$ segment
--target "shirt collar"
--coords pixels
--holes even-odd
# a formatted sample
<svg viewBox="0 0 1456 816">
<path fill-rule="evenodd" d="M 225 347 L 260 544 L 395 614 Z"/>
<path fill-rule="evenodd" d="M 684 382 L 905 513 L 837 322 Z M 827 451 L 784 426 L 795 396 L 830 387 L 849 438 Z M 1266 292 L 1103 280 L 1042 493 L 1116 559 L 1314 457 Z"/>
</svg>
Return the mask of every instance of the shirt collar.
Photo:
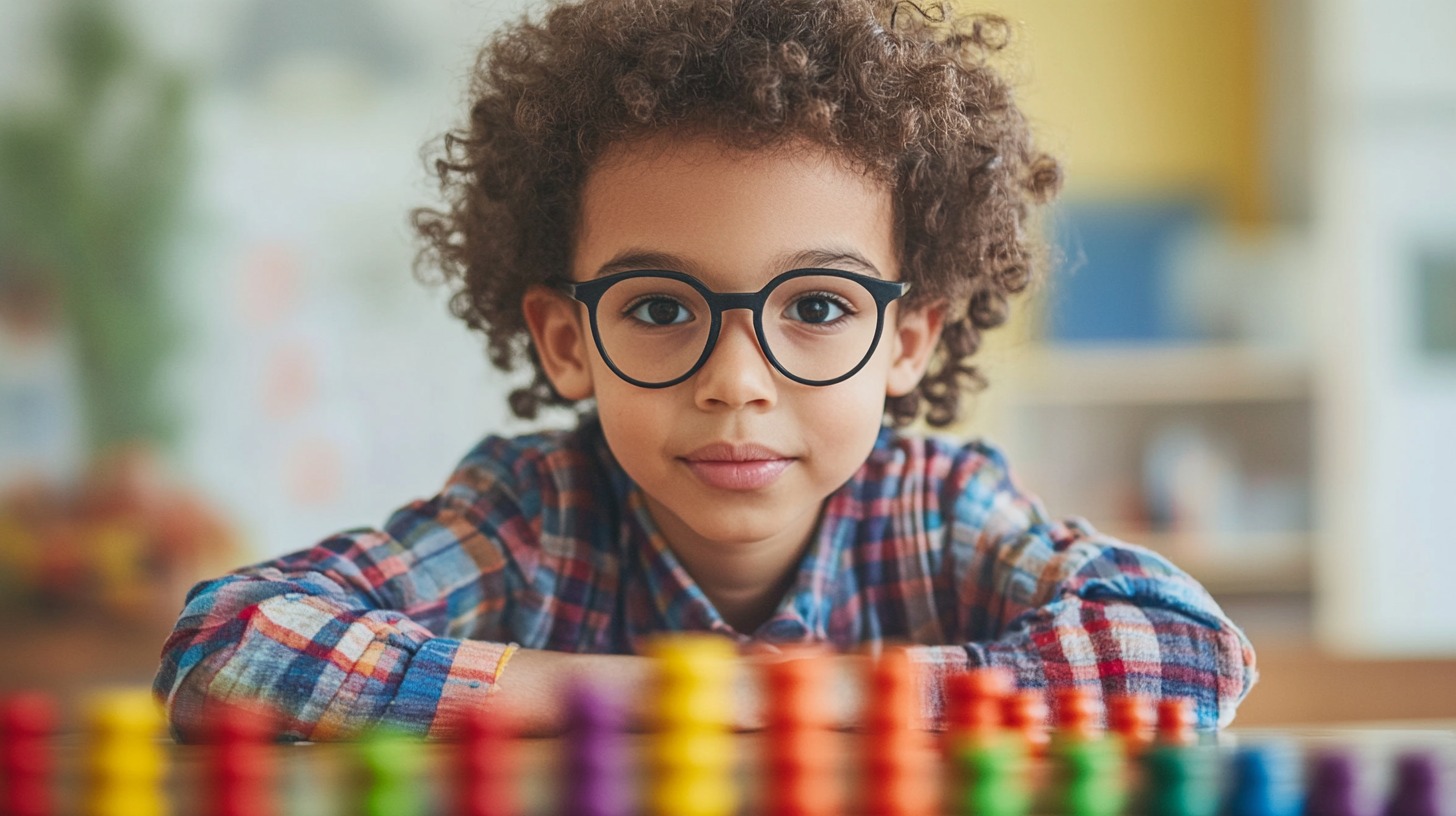
<svg viewBox="0 0 1456 816">
<path fill-rule="evenodd" d="M 864 475 L 864 467 L 827 498 L 810 543 L 799 564 L 795 580 L 773 614 L 753 633 L 738 633 L 724 619 L 672 551 L 651 516 L 644 492 L 623 470 L 612 455 L 598 424 L 593 430 L 603 461 L 608 463 L 614 495 L 625 512 L 621 516 L 618 540 L 623 543 L 623 559 L 634 561 L 636 568 L 627 571 L 641 576 L 644 587 L 623 586 L 623 591 L 636 596 L 626 604 L 628 637 L 635 647 L 645 638 L 663 631 L 710 631 L 744 642 L 755 640 L 778 644 L 828 642 L 829 624 L 846 555 L 856 538 L 861 511 L 860 488 Z M 884 446 L 886 435 L 882 432 L 875 449 L 877 453 Z"/>
</svg>

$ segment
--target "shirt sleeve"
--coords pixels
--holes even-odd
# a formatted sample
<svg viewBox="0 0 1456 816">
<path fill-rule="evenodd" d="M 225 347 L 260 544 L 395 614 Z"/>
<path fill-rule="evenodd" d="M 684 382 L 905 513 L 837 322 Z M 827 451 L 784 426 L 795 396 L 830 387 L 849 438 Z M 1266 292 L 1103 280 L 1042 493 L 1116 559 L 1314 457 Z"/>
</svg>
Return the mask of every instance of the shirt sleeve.
<svg viewBox="0 0 1456 816">
<path fill-rule="evenodd" d="M 950 537 L 955 557 L 962 629 L 970 634 L 964 657 L 973 666 L 1003 666 L 1013 671 L 1022 686 L 1052 689 L 1069 685 L 1093 686 L 1103 693 L 1139 693 L 1158 699 L 1175 696 L 1193 699 L 1200 727 L 1227 726 L 1256 678 L 1254 650 L 1248 639 L 1195 580 L 1155 552 L 1099 534 L 1085 520 L 1052 521 L 1039 501 L 1019 490 L 1000 451 L 979 442 L 951 486 L 956 492 Z M 920 661 L 945 666 L 959 657 L 930 650 Z"/>
<path fill-rule="evenodd" d="M 519 502 L 497 479 L 476 471 L 459 471 L 443 493 L 432 500 L 413 503 L 393 515 L 382 529 L 355 530 L 330 537 L 313 547 L 194 586 L 164 651 L 153 691 L 165 706 L 175 735 L 184 741 L 198 738 L 209 706 L 220 704 L 262 704 L 279 718 L 284 739 L 315 740 L 348 738 L 379 725 L 419 736 L 448 733 L 465 711 L 482 703 L 515 647 L 509 643 L 469 639 L 471 633 L 501 631 L 519 573 L 502 539 L 523 533 Z"/>
</svg>

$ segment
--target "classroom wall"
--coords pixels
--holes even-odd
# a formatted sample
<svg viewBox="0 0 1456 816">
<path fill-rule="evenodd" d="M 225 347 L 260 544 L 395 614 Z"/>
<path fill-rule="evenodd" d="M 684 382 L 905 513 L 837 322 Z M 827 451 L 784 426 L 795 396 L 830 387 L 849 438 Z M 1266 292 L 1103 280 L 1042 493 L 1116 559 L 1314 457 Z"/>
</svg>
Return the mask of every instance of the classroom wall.
<svg viewBox="0 0 1456 816">
<path fill-rule="evenodd" d="M 1200 188 L 1212 192 L 1229 214 L 1247 222 L 1262 219 L 1267 211 L 1262 118 L 1263 109 L 1261 4 L 1253 0 L 1229 0 L 1217 3 L 1169 3 L 1162 0 L 1122 0 L 1116 3 L 1071 3 L 1055 0 L 979 3 L 960 0 L 964 11 L 991 10 L 1006 16 L 1016 26 L 1009 57 L 1017 63 L 1022 100 L 1044 144 L 1066 162 L 1069 195 L 1115 195 Z"/>
</svg>

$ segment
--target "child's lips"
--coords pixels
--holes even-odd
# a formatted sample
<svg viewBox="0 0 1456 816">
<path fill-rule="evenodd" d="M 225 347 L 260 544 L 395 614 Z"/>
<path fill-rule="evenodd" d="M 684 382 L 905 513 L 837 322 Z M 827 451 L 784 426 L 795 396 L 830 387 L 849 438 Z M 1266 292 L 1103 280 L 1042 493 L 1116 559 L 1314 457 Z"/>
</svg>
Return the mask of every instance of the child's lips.
<svg viewBox="0 0 1456 816">
<path fill-rule="evenodd" d="M 713 488 L 743 491 L 760 489 L 771 485 L 794 460 L 789 458 L 777 458 L 740 461 L 684 459 L 687 466 L 701 482 Z"/>
</svg>

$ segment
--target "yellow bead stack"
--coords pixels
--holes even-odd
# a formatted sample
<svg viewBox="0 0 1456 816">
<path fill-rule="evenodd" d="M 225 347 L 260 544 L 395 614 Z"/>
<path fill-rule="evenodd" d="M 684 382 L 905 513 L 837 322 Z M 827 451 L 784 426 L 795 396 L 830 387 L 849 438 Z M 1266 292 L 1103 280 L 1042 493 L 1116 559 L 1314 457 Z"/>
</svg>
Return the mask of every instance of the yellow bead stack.
<svg viewBox="0 0 1456 816">
<path fill-rule="evenodd" d="M 87 816 L 165 816 L 167 799 L 162 785 L 166 770 L 165 755 L 159 740 L 163 724 L 161 712 L 149 693 L 144 691 L 125 691 L 102 694 L 93 702 L 88 723 L 86 810 Z"/>
<path fill-rule="evenodd" d="M 656 659 L 655 718 L 651 752 L 651 780 L 647 795 L 650 811 L 659 816 L 730 816 L 737 811 L 738 799 L 734 777 L 735 759 L 731 732 L 732 710 L 731 684 L 736 654 L 732 642 L 717 636 L 683 635 L 661 638 L 652 643 L 648 654 Z"/>
</svg>

